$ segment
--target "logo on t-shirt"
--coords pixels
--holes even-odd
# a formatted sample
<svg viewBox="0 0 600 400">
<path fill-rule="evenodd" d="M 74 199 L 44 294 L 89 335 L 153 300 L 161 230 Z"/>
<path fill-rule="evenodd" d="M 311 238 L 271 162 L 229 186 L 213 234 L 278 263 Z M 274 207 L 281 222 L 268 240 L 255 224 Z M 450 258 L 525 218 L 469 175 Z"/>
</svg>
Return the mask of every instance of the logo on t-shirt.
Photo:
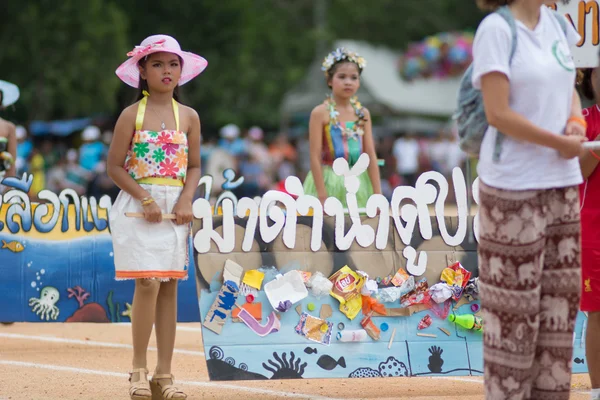
<svg viewBox="0 0 600 400">
<path fill-rule="evenodd" d="M 568 48 L 566 48 L 561 40 L 556 40 L 552 46 L 552 52 L 554 56 L 557 60 L 560 65 L 567 71 L 572 72 L 575 68 L 575 66 L 572 57 Z"/>
<path fill-rule="evenodd" d="M 592 292 L 591 281 L 590 283 L 590 278 L 589 278 L 584 281 L 585 287 L 585 292 Z"/>
</svg>

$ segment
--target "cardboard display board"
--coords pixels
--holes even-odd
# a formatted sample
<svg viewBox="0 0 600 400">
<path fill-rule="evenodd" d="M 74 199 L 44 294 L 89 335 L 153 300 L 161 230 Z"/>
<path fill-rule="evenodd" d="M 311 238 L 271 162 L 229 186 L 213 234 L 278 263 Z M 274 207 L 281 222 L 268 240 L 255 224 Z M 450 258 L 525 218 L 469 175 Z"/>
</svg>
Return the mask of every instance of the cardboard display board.
<svg viewBox="0 0 600 400">
<path fill-rule="evenodd" d="M 573 58 L 575 65 L 579 68 L 598 67 L 598 55 L 600 39 L 600 5 L 597 0 L 571 0 L 567 5 L 558 0 L 551 8 L 566 16 L 581 36 L 581 40 L 571 49 Z"/>
<path fill-rule="evenodd" d="M 287 193 L 269 192 L 258 200 L 228 198 L 222 202 L 223 215 L 214 215 L 205 199 L 194 203 L 194 230 L 201 319 L 207 321 L 219 300 L 224 286 L 223 269 L 227 263 L 243 267 L 242 286 L 247 274 L 263 273 L 264 277 L 258 289 L 240 289 L 234 307 L 252 307 L 262 320 L 253 323 L 225 317 L 218 330 L 203 329 L 203 339 L 210 380 L 229 380 L 446 375 L 481 375 L 482 370 L 482 332 L 465 329 L 444 318 L 444 314 L 473 315 L 477 300 L 469 302 L 465 297 L 440 304 L 417 304 L 403 308 L 398 300 L 383 304 L 383 311 L 375 303 L 368 319 L 363 308 L 351 320 L 337 298 L 308 288 L 308 295 L 297 296 L 292 283 L 287 286 L 290 304 L 285 304 L 285 294 L 274 301 L 267 293 L 270 282 L 281 280 L 292 272 L 299 271 L 302 277 L 315 276 L 319 271 L 326 279 L 347 265 L 351 271 L 363 271 L 372 279 L 394 277 L 399 270 L 407 272 L 416 283 L 425 279 L 429 287 L 438 283 L 444 269 L 459 262 L 474 278 L 478 276 L 477 261 L 477 215 L 468 215 L 466 182 L 461 170 L 457 168 L 453 173 L 452 185 L 456 202 L 457 216 L 445 216 L 445 202 L 449 188 L 448 181 L 438 172 L 427 172 L 420 176 L 415 187 L 397 187 L 391 200 L 374 194 L 365 210 L 358 210 L 352 198 L 348 198 L 349 210 L 343 210 L 336 200 L 328 199 L 322 209 L 317 199 L 304 195 L 296 177 L 290 177 L 286 183 Z M 586 372 L 583 337 L 585 317 L 581 312 L 577 320 L 575 335 L 574 372 Z M 347 287 L 357 283 L 356 276 L 346 275 L 340 286 Z M 279 320 L 277 324 L 263 316 L 270 314 Z M 472 192 L 477 193 L 477 179 Z"/>
<path fill-rule="evenodd" d="M 64 190 L 58 194 L 47 190 L 40 192 L 39 197 L 48 202 L 44 204 L 31 203 L 27 194 L 32 180 L 32 175 L 25 175 L 22 179 L 6 178 L 1 182 L 10 189 L 0 197 L 0 291 L 0 322 L 129 322 L 134 286 L 134 281 L 114 281 L 113 249 L 108 224 L 108 215 L 111 205 L 108 195 L 99 199 L 80 197 L 72 190 Z M 180 283 L 178 305 L 178 318 L 180 322 L 199 321 L 197 304 L 194 269 L 190 268 L 189 280 Z"/>
<path fill-rule="evenodd" d="M 322 208 L 316 198 L 304 195 L 298 178 L 288 177 L 286 192 L 269 192 L 257 199 L 237 199 L 231 190 L 243 183 L 231 170 L 216 203 L 209 202 L 213 178 L 205 175 L 200 182 L 205 196 L 194 201 L 194 241 L 190 279 L 180 283 L 178 321 L 202 321 L 202 334 L 210 380 L 447 375 L 477 375 L 482 373 L 482 332 L 467 330 L 439 316 L 444 314 L 473 315 L 472 306 L 478 301 L 452 300 L 443 304 L 414 304 L 404 308 L 399 299 L 379 305 L 362 300 L 358 310 L 355 295 L 343 305 L 328 292 L 306 287 L 305 281 L 322 273 L 321 285 L 339 271 L 336 287 L 349 290 L 366 276 L 400 283 L 410 277 L 417 288 L 424 279 L 429 287 L 439 282 L 444 269 L 459 262 L 473 278 L 477 277 L 477 216 L 467 213 L 467 183 L 459 168 L 453 172 L 452 185 L 436 171 L 422 174 L 414 187 L 397 187 L 391 199 L 374 194 L 364 210 L 359 210 L 352 196 L 359 188 L 352 185 L 356 170 L 337 170 L 349 178 L 348 211 L 335 199 L 328 199 Z M 1 183 L 12 188 L 0 198 L 0 286 L 1 296 L 0 322 L 128 322 L 134 282 L 115 281 L 108 218 L 110 200 L 79 197 L 69 191 L 39 193 L 48 204 L 31 204 L 28 197 L 30 177 L 5 179 Z M 580 312 L 575 331 L 574 372 L 586 372 L 583 331 L 586 317 Z M 446 200 L 452 186 L 456 203 L 447 208 Z M 458 210 L 453 217 L 444 214 L 449 207 Z M 477 180 L 472 191 L 477 194 Z"/>
</svg>

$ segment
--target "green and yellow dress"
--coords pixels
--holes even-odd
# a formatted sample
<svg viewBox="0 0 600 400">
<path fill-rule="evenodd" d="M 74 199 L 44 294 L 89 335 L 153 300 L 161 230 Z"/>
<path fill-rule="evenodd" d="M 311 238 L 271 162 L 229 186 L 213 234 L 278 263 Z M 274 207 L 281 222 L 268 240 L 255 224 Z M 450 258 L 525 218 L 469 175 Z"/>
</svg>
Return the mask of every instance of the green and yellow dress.
<svg viewBox="0 0 600 400">
<path fill-rule="evenodd" d="M 335 103 L 330 96 L 326 101 L 331 120 L 324 128 L 322 152 L 323 177 L 328 197 L 334 197 L 340 200 L 345 208 L 347 207 L 346 198 L 346 190 L 344 184 L 344 177 L 336 175 L 332 168 L 334 160 L 341 157 L 347 160 L 350 168 L 356 163 L 359 157 L 363 152 L 363 130 L 356 121 L 346 122 L 343 130 L 337 117 L 339 113 L 335 110 Z M 359 190 L 356 194 L 359 209 L 366 207 L 367 200 L 373 193 L 373 187 L 367 170 L 359 176 L 360 186 Z M 317 192 L 312 171 L 307 176 L 304 183 L 305 194 L 317 197 Z M 364 117 L 362 107 L 355 97 L 350 101 L 360 122 Z M 377 162 L 376 159 L 369 162 Z"/>
</svg>

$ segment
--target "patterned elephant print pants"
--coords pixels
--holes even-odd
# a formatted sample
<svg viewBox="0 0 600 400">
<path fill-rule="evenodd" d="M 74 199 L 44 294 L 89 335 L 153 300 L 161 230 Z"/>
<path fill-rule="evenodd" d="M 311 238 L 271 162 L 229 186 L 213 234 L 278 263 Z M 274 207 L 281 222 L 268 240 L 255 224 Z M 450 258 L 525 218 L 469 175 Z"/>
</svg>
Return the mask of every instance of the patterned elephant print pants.
<svg viewBox="0 0 600 400">
<path fill-rule="evenodd" d="M 480 183 L 479 275 L 480 295 L 484 325 L 484 379 L 487 400 L 512 399 L 539 399 L 548 400 L 569 399 L 570 391 L 574 327 L 580 298 L 580 240 L 579 195 L 576 187 L 545 190 L 511 191 L 493 188 Z"/>
</svg>

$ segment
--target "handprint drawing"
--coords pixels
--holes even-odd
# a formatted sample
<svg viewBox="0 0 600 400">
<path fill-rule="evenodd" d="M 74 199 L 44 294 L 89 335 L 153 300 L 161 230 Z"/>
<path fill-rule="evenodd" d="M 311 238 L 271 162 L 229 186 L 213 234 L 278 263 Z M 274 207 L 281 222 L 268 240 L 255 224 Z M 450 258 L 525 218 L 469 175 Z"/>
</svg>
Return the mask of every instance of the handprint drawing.
<svg viewBox="0 0 600 400">
<path fill-rule="evenodd" d="M 442 373 L 442 366 L 444 362 L 441 356 L 444 350 L 437 346 L 433 346 L 428 349 L 431 354 L 429 358 L 429 362 L 428 367 L 431 372 L 436 373 Z"/>
</svg>

